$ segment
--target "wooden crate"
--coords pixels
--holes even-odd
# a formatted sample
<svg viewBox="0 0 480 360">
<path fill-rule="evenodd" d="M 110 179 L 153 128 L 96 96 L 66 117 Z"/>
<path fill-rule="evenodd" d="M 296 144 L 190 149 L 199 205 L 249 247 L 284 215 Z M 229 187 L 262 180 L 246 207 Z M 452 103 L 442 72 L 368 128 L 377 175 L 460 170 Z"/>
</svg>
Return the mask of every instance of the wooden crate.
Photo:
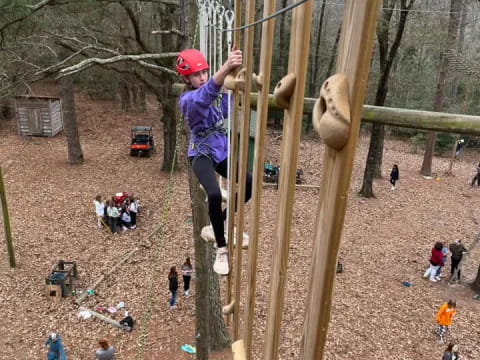
<svg viewBox="0 0 480 360">
<path fill-rule="evenodd" d="M 50 284 L 46 285 L 46 291 L 47 297 L 51 300 L 55 302 L 60 302 L 60 301 L 62 298 L 62 289 L 60 285 L 55 285 Z"/>
</svg>

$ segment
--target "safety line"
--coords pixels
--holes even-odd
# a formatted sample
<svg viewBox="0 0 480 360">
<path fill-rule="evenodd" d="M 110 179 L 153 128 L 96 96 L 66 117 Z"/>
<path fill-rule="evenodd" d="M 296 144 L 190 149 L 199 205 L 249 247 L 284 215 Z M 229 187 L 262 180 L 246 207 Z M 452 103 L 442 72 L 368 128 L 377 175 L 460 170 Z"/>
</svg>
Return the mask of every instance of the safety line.
<svg viewBox="0 0 480 360">
<path fill-rule="evenodd" d="M 278 16 L 296 7 L 297 7 L 310 0 L 300 0 L 300 1 L 289 5 L 286 7 L 281 9 L 267 17 L 260 19 L 252 23 L 239 27 L 231 29 L 221 30 L 224 32 L 234 31 L 238 31 L 243 30 L 262 23 Z"/>
<path fill-rule="evenodd" d="M 180 132 L 183 116 L 180 116 L 177 125 L 176 140 L 176 144 L 173 156 L 169 177 L 169 182 L 167 188 L 167 192 L 162 211 L 162 216 L 160 229 L 158 230 L 159 234 L 157 238 L 157 249 L 153 263 L 154 264 L 153 269 L 152 279 L 150 283 L 147 307 L 147 309 L 144 315 L 142 331 L 140 335 L 139 351 L 137 359 L 143 359 L 144 346 L 147 342 L 149 330 L 148 325 L 151 314 L 153 299 L 153 290 L 156 278 L 158 275 L 158 270 L 160 255 L 160 251 L 164 245 L 163 241 L 164 237 L 165 227 L 168 221 L 170 213 L 170 204 L 173 191 L 173 175 L 177 159 L 179 139 L 180 137 Z"/>
</svg>

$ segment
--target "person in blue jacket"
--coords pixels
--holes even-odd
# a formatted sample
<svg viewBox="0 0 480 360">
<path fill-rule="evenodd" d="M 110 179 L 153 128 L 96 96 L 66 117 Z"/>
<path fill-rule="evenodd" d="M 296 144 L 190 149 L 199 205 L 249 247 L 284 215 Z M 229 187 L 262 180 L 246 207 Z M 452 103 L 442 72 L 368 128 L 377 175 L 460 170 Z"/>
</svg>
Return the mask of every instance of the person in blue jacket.
<svg viewBox="0 0 480 360">
<path fill-rule="evenodd" d="M 217 245 L 216 259 L 214 265 L 214 271 L 221 275 L 229 274 L 228 251 L 224 231 L 224 222 L 226 218 L 226 211 L 222 211 L 222 200 L 221 191 L 216 178 L 216 173 L 227 179 L 228 149 L 227 135 L 223 125 L 224 119 L 228 117 L 228 94 L 221 91 L 226 76 L 233 70 L 240 67 L 243 61 L 241 50 L 235 50 L 231 53 L 226 61 L 213 76 L 209 78 L 209 65 L 201 52 L 195 49 L 186 49 L 181 52 L 177 58 L 176 69 L 188 86 L 188 90 L 181 95 L 179 101 L 180 108 L 186 122 L 190 129 L 190 136 L 188 154 L 194 172 L 207 194 L 210 220 L 212 225 Z M 252 180 L 251 175 L 247 174 L 245 202 L 251 198 Z"/>
<path fill-rule="evenodd" d="M 51 333 L 46 342 L 45 345 L 48 349 L 47 356 L 47 360 L 67 360 L 67 356 L 60 335 L 56 333 Z"/>
</svg>

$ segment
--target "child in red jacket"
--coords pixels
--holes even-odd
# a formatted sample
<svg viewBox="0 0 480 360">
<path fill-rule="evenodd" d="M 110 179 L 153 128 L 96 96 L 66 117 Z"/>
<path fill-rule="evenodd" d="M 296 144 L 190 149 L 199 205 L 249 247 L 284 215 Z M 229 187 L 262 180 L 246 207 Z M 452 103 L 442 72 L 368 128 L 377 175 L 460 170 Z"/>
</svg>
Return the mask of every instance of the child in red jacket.
<svg viewBox="0 0 480 360">
<path fill-rule="evenodd" d="M 444 258 L 442 250 L 443 248 L 443 243 L 441 242 L 436 242 L 433 248 L 432 249 L 432 254 L 430 258 L 430 265 L 429 267 L 424 274 L 424 278 L 425 278 L 429 277 L 430 281 L 435 282 L 440 280 L 440 277 L 437 276 L 437 272 L 441 264 L 443 264 Z"/>
</svg>

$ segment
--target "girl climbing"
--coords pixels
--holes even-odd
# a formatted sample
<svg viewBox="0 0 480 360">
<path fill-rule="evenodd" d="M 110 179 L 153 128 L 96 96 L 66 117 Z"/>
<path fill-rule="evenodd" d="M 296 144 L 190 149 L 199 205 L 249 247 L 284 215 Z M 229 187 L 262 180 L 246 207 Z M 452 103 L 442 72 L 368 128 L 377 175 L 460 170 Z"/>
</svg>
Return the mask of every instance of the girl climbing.
<svg viewBox="0 0 480 360">
<path fill-rule="evenodd" d="M 242 52 L 238 50 L 233 51 L 218 71 L 209 79 L 208 71 L 210 67 L 202 53 L 194 49 L 188 49 L 181 52 L 178 57 L 176 69 L 188 86 L 188 90 L 180 96 L 179 104 L 183 115 L 190 129 L 190 138 L 188 152 L 188 156 L 191 162 L 193 171 L 206 192 L 208 198 L 209 216 L 213 229 L 217 246 L 216 258 L 214 264 L 214 271 L 221 275 L 227 275 L 229 271 L 228 252 L 224 231 L 224 222 L 226 218 L 226 211 L 222 211 L 222 198 L 215 172 L 227 179 L 228 150 L 227 135 L 222 122 L 228 115 L 228 96 L 224 92 L 219 100 L 219 98 L 225 78 L 231 71 L 241 66 L 243 61 Z M 245 202 L 251 198 L 252 181 L 251 175 L 247 173 Z M 221 107 L 216 106 L 218 99 Z"/>
</svg>

